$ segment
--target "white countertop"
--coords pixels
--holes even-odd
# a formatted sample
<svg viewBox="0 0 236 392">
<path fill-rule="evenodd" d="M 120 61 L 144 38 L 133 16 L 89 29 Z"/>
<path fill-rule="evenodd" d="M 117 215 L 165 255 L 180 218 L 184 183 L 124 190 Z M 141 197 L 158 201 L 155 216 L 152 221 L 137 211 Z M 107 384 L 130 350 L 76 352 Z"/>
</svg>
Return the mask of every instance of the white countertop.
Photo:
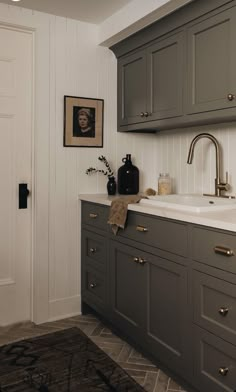
<svg viewBox="0 0 236 392">
<path fill-rule="evenodd" d="M 208 212 L 200 212 L 196 213 L 190 212 L 180 211 L 168 208 L 161 208 L 154 206 L 148 206 L 137 203 L 128 205 L 128 210 L 134 211 L 157 216 L 197 224 L 230 231 L 236 232 L 236 208 L 226 210 L 222 211 Z M 82 201 L 86 201 L 100 204 L 109 206 L 114 199 L 122 197 L 124 198 L 129 196 L 109 196 L 106 194 L 80 194 L 78 198 Z"/>
</svg>

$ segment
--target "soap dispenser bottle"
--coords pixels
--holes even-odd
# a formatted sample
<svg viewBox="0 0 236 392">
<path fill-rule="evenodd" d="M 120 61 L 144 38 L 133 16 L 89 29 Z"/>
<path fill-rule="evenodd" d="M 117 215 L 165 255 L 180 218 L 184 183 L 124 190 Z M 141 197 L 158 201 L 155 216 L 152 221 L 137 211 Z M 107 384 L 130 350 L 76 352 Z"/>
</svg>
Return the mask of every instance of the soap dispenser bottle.
<svg viewBox="0 0 236 392">
<path fill-rule="evenodd" d="M 135 166 L 132 163 L 131 158 L 131 154 L 126 154 L 126 157 L 121 160 L 125 163 L 118 170 L 118 190 L 119 194 L 129 195 L 133 194 L 137 194 L 139 191 L 139 169 Z"/>
</svg>

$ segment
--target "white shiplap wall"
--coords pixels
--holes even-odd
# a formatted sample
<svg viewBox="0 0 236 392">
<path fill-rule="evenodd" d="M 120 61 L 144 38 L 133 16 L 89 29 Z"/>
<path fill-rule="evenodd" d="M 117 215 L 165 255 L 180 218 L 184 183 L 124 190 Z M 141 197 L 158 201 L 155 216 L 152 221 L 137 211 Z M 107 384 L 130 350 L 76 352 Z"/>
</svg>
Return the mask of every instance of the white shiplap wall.
<svg viewBox="0 0 236 392">
<path fill-rule="evenodd" d="M 157 179 L 160 172 L 169 172 L 172 179 L 173 192 L 178 193 L 214 193 L 214 181 L 216 172 L 215 165 L 215 148 L 209 139 L 203 139 L 196 144 L 193 162 L 192 166 L 186 163 L 190 144 L 194 136 L 202 132 L 206 132 L 210 133 L 216 137 L 220 143 L 222 151 L 222 180 L 224 181 L 226 176 L 224 172 L 228 171 L 231 187 L 230 194 L 236 194 L 236 158 L 235 154 L 236 142 L 236 123 L 222 124 L 212 125 L 167 131 L 158 134 L 150 135 L 118 135 L 117 144 L 118 155 L 122 156 L 122 144 L 129 146 L 130 151 L 134 157 L 134 161 L 140 169 L 140 179 L 142 191 L 149 187 L 157 189 Z"/>
<path fill-rule="evenodd" d="M 115 154 L 116 97 L 115 62 L 113 55 L 108 49 L 97 46 L 98 36 L 98 28 L 93 25 L 72 20 L 53 16 L 13 6 L 8 6 L 0 3 L 0 22 L 6 24 L 34 29 L 35 33 L 35 122 L 34 132 L 35 148 L 34 154 L 35 166 L 35 186 L 32 196 L 35 200 L 34 231 L 34 261 L 33 265 L 34 285 L 34 319 L 37 323 L 80 312 L 80 306 L 79 213 L 78 194 L 84 191 L 94 192 L 98 189 L 103 190 L 103 184 L 101 180 L 94 182 L 84 174 L 87 167 L 97 163 L 97 156 L 103 153 L 108 154 L 108 149 Z M 63 148 L 63 101 L 64 95 L 72 95 L 86 97 L 103 98 L 105 102 L 104 149 L 84 148 Z"/>
<path fill-rule="evenodd" d="M 132 154 L 134 163 L 140 168 L 140 188 L 156 187 L 158 172 L 167 170 L 173 179 L 175 192 L 213 192 L 213 181 L 215 174 L 215 161 L 214 150 L 208 141 L 201 141 L 196 148 L 193 166 L 186 165 L 188 148 L 191 140 L 198 132 L 207 131 L 215 135 L 222 144 L 224 153 L 223 159 L 224 169 L 229 171 L 232 191 L 236 193 L 236 123 L 181 130 L 152 135 L 122 134 L 116 132 L 116 60 L 112 52 L 96 45 L 98 34 L 97 28 L 92 25 L 6 5 L 0 3 L 0 22 L 29 27 L 35 29 L 35 190 L 34 195 L 36 208 L 34 222 L 35 231 L 34 258 L 34 321 L 41 322 L 80 312 L 80 231 L 79 222 L 80 216 L 78 198 L 78 193 L 106 193 L 106 178 L 101 175 L 87 176 L 84 171 L 90 166 L 99 165 L 98 156 L 104 154 L 116 170 L 122 164 L 121 160 L 127 152 Z M 104 120 L 104 149 L 87 148 L 63 148 L 63 99 L 64 95 L 104 98 L 105 103 Z"/>
</svg>

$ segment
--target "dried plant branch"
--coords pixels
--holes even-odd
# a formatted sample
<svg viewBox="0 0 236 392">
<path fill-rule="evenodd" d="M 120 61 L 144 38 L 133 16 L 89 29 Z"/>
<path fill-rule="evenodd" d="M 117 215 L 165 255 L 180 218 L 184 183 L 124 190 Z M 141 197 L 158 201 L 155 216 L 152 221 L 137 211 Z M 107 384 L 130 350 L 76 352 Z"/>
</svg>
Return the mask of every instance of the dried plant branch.
<svg viewBox="0 0 236 392">
<path fill-rule="evenodd" d="M 95 167 L 90 167 L 86 170 L 86 174 L 88 175 L 93 174 L 98 172 L 103 174 L 104 175 L 109 177 L 113 177 L 114 175 L 114 173 L 111 168 L 110 165 L 105 157 L 105 156 L 102 155 L 97 158 L 102 162 L 103 162 L 106 167 L 106 170 L 94 168 Z"/>
</svg>

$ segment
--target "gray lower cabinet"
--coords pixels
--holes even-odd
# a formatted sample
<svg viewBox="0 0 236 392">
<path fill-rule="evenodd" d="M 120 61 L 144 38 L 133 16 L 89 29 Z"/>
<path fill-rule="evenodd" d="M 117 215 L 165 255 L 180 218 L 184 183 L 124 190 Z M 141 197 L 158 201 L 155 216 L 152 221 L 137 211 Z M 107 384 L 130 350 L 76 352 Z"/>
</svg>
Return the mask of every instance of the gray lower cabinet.
<svg viewBox="0 0 236 392">
<path fill-rule="evenodd" d="M 188 383 L 190 391 L 205 392 L 236 392 L 236 387 L 236 254 L 236 234 L 206 227 L 157 217 L 129 210 L 127 227 L 115 236 L 106 223 L 109 209 L 110 208 L 92 203 L 82 202 L 82 302 L 105 318 L 128 339 L 136 344 L 166 369 L 170 370 L 179 380 Z"/>
<path fill-rule="evenodd" d="M 82 212 L 82 223 L 81 246 L 81 256 L 82 260 L 81 267 L 81 293 L 83 301 L 88 305 L 92 306 L 95 310 L 104 315 L 108 313 L 108 278 L 107 255 L 107 240 L 106 236 L 107 230 L 107 217 L 108 211 L 107 207 L 92 203 L 83 203 Z"/>
<path fill-rule="evenodd" d="M 187 274 L 186 267 L 172 261 L 144 251 L 133 246 L 128 245 L 115 241 L 111 241 L 110 246 L 110 254 L 111 316 L 113 323 L 126 332 L 126 334 L 142 346 L 148 349 L 152 356 L 180 374 L 184 375 L 191 370 L 188 354 L 189 350 L 187 319 Z"/>
<path fill-rule="evenodd" d="M 191 362 L 189 344 L 188 312 L 187 272 L 186 267 L 165 258 L 151 255 L 147 255 L 147 291 L 146 314 L 146 330 L 148 345 L 150 352 L 157 360 L 161 360 L 165 365 L 184 377 L 187 375 L 190 376 L 191 370 Z"/>
<path fill-rule="evenodd" d="M 236 346 L 233 345 L 226 342 L 222 339 L 194 325 L 194 378 L 195 384 L 199 391 L 203 392 L 235 392 L 236 384 Z"/>
<path fill-rule="evenodd" d="M 123 330 L 137 342 L 144 337 L 146 324 L 147 289 L 147 266 L 144 261 L 141 265 L 139 261 L 140 251 L 130 246 L 111 240 L 110 245 L 109 259 L 110 267 L 110 284 L 111 316 L 112 320 L 119 328 Z M 141 251 L 143 260 L 146 260 L 147 255 L 142 252 Z"/>
</svg>

